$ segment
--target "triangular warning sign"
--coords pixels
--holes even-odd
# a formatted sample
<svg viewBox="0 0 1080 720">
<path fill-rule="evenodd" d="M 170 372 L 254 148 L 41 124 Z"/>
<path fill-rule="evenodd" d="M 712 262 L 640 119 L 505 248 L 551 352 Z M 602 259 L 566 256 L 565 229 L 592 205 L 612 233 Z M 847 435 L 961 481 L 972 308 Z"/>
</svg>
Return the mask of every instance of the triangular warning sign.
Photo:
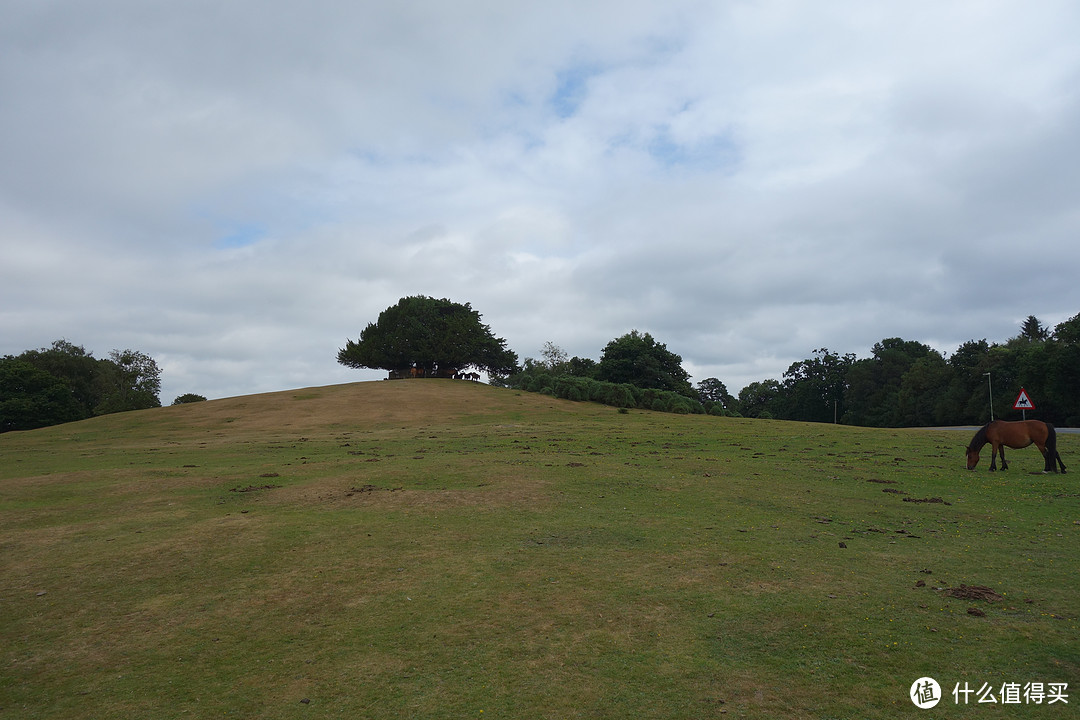
<svg viewBox="0 0 1080 720">
<path fill-rule="evenodd" d="M 1030 409 L 1034 411 L 1035 407 L 1025 389 L 1021 388 L 1020 392 L 1014 404 L 1014 409 L 1020 409 L 1025 410 Z"/>
</svg>

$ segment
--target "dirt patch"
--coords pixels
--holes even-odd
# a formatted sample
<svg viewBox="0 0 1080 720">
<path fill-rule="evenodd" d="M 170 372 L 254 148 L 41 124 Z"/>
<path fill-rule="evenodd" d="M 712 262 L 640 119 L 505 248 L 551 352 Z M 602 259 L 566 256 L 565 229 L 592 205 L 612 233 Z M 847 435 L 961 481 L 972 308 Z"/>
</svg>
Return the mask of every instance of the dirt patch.
<svg viewBox="0 0 1080 720">
<path fill-rule="evenodd" d="M 357 487 L 351 487 L 345 496 L 351 496 L 357 493 L 370 493 L 380 491 L 394 492 L 403 490 L 403 487 L 389 488 L 380 487 L 370 484 Z"/>
<path fill-rule="evenodd" d="M 923 498 L 910 498 L 904 497 L 903 502 L 922 503 L 930 503 L 943 504 L 949 506 L 952 504 L 939 497 Z"/>
<path fill-rule="evenodd" d="M 266 484 L 268 485 L 257 486 L 251 485 L 244 487 L 235 487 L 230 489 L 230 492 L 241 493 L 255 492 L 257 491 L 274 489 L 282 487 L 280 485 Z"/>
<path fill-rule="evenodd" d="M 553 501 L 547 482 L 529 477 L 516 467 L 501 472 L 492 468 L 474 484 L 456 487 L 429 487 L 431 480 L 418 480 L 419 485 L 410 482 L 408 477 L 381 478 L 377 477 L 364 478 L 331 475 L 290 484 L 267 495 L 266 500 L 287 506 L 310 505 L 331 506 L 340 503 L 362 503 L 364 507 L 411 508 L 444 508 L 467 507 L 486 509 L 509 507 L 545 507 Z"/>
<path fill-rule="evenodd" d="M 947 588 L 943 590 L 944 594 L 950 597 L 966 600 L 980 600 L 988 602 L 993 602 L 1002 600 L 1005 598 L 987 586 L 971 586 L 962 584 L 956 588 Z"/>
</svg>

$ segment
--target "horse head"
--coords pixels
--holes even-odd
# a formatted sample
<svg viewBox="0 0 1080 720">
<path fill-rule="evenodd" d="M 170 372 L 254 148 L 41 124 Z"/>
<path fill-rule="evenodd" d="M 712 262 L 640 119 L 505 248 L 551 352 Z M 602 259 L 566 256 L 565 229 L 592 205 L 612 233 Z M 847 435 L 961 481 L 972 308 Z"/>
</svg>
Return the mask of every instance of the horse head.
<svg viewBox="0 0 1080 720">
<path fill-rule="evenodd" d="M 967 470 L 974 470 L 978 463 L 980 458 L 979 449 L 969 446 L 966 451 L 967 465 Z"/>
</svg>

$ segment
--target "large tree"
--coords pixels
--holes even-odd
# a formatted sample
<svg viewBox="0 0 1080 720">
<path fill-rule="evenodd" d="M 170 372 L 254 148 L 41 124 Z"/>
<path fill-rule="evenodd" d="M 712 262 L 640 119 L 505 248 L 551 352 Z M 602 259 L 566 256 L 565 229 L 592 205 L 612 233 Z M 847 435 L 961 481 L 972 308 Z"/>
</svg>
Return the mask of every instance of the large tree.
<svg viewBox="0 0 1080 720">
<path fill-rule="evenodd" d="M 96 414 L 103 414 L 133 410 L 160 407 L 161 371 L 152 357 L 139 351 L 127 349 L 111 351 L 109 361 L 103 361 L 100 377 L 103 398 L 95 410 Z"/>
<path fill-rule="evenodd" d="M 629 333 L 608 343 L 604 350 L 597 369 L 597 380 L 617 383 L 628 383 L 641 388 L 650 388 L 671 391 L 690 397 L 697 397 L 689 381 L 689 373 L 682 368 L 682 357 L 669 351 L 665 345 L 656 341 L 648 332 L 643 334 L 634 329 Z"/>
<path fill-rule="evenodd" d="M 402 376 L 449 377 L 469 367 L 474 367 L 494 375 L 507 375 L 517 370 L 517 355 L 506 348 L 506 341 L 493 335 L 490 327 L 481 322 L 481 315 L 469 305 L 425 296 L 409 296 L 383 311 L 375 323 L 369 323 L 357 341 L 347 340 L 346 347 L 338 351 L 338 362 L 349 367 L 358 368 L 384 369 Z"/>
<path fill-rule="evenodd" d="M 23 360 L 9 356 L 0 359 L 0 432 L 32 429 L 82 419 L 84 415 L 82 409 L 65 381 Z"/>
<path fill-rule="evenodd" d="M 1031 342 L 1039 342 L 1047 340 L 1050 335 L 1049 330 L 1043 327 L 1040 321 L 1033 315 L 1029 315 L 1022 325 L 1021 331 L 1019 339 Z"/>
<path fill-rule="evenodd" d="M 737 401 L 729 392 L 725 384 L 717 378 L 711 377 L 700 381 L 696 387 L 699 401 L 704 405 L 719 404 L 726 409 L 734 411 Z"/>
<path fill-rule="evenodd" d="M 852 424 L 877 427 L 895 427 L 908 424 L 901 414 L 900 392 L 903 378 L 918 360 L 929 357 L 931 363 L 941 355 L 927 345 L 914 341 L 907 341 L 900 338 L 887 338 L 874 345 L 872 358 L 855 361 L 847 373 L 847 388 L 845 398 L 848 409 L 843 421 Z M 912 404 L 908 398 L 908 408 Z"/>
<path fill-rule="evenodd" d="M 18 358 L 64 381 L 68 386 L 73 397 L 80 407 L 80 419 L 92 417 L 103 398 L 103 387 L 100 379 L 103 367 L 103 361 L 96 358 L 82 346 L 61 339 L 53 342 L 51 347 L 25 351 Z"/>
<path fill-rule="evenodd" d="M 751 383 L 743 388 L 738 394 L 738 412 L 745 417 L 758 418 L 775 418 L 775 412 L 781 393 L 781 384 L 777 379 L 770 379 Z"/>
<path fill-rule="evenodd" d="M 839 355 L 824 348 L 814 350 L 815 357 L 794 363 L 785 372 L 781 392 L 774 404 L 781 418 L 820 422 L 832 422 L 845 412 L 844 400 L 847 384 L 847 375 L 856 359 L 854 354 Z"/>
</svg>

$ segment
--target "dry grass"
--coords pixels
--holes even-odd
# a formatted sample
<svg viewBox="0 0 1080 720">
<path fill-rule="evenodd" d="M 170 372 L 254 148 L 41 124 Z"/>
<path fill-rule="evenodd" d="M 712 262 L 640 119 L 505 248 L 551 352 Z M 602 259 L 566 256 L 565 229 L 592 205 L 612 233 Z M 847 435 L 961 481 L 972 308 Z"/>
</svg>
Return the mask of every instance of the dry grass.
<svg viewBox="0 0 1080 720">
<path fill-rule="evenodd" d="M 925 673 L 942 681 L 1080 682 L 1075 591 L 1078 493 L 1071 476 L 1029 476 L 1038 454 L 1015 454 L 1011 475 L 961 471 L 965 438 L 946 431 L 885 431 L 632 412 L 451 381 L 403 381 L 316 388 L 113 416 L 0 438 L 0 715 L 16 717 L 290 717 L 302 712 L 324 717 L 892 717 L 911 710 L 906 688 Z M 961 585 L 992 587 L 1004 600 L 983 604 L 984 618 L 967 614 L 970 603 L 934 589 Z M 949 707 L 950 715 L 976 714 L 986 707 Z M 904 498 L 942 497 L 950 503 L 904 503 Z M 1076 454 L 1076 439 L 1062 437 L 1062 455 Z"/>
</svg>

